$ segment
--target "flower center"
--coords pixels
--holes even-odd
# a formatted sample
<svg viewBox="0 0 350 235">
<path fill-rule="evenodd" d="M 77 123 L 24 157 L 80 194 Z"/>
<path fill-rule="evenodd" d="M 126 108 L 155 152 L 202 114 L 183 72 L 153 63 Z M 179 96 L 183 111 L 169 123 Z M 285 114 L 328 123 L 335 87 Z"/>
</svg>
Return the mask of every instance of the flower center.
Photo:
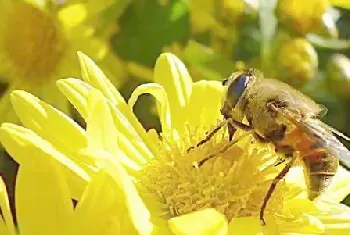
<svg viewBox="0 0 350 235">
<path fill-rule="evenodd" d="M 229 221 L 234 217 L 251 216 L 258 215 L 264 198 L 272 180 L 281 170 L 281 166 L 275 167 L 278 157 L 273 151 L 271 146 L 267 146 L 256 142 L 253 137 L 249 136 L 244 137 L 236 144 L 223 153 L 218 154 L 199 167 L 194 167 L 198 162 L 211 154 L 219 152 L 228 142 L 226 131 L 222 130 L 206 143 L 188 152 L 188 147 L 193 146 L 205 135 L 203 129 L 202 130 L 188 131 L 187 135 L 183 137 L 181 141 L 174 141 L 164 140 L 159 141 L 161 155 L 156 157 L 145 166 L 137 180 L 137 185 L 141 194 L 150 210 L 156 206 L 160 209 L 157 215 L 166 219 L 205 208 L 215 208 L 224 214 Z M 281 212 L 283 205 L 283 199 L 286 186 L 282 181 L 277 187 L 267 207 L 267 212 L 272 211 L 276 213 Z"/>
<path fill-rule="evenodd" d="M 38 82 L 55 72 L 56 67 L 61 57 L 64 47 L 62 38 L 58 30 L 58 25 L 54 18 L 45 12 L 23 1 L 14 3 L 13 11 L 9 14 L 5 42 L 6 52 L 12 66 L 19 72 L 21 76 L 27 79 L 29 83 Z"/>
</svg>

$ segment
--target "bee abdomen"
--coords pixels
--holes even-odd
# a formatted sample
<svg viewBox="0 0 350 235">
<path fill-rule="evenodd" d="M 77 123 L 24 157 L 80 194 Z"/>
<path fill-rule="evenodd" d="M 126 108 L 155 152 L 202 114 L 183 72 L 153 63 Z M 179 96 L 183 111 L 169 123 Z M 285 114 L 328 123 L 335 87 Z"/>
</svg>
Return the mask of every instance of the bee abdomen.
<svg viewBox="0 0 350 235">
<path fill-rule="evenodd" d="M 320 148 L 314 149 L 308 154 L 303 157 L 305 177 L 308 189 L 308 199 L 313 200 L 322 194 L 326 190 L 335 174 L 337 170 L 339 163 L 338 158 L 330 154 L 327 150 Z"/>
</svg>

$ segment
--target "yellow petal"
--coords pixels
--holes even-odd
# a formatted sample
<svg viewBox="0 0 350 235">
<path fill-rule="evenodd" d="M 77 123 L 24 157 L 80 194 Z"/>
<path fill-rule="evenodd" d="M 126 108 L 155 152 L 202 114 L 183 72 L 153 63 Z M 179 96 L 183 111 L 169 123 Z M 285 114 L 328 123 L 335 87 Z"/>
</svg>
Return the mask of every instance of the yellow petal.
<svg viewBox="0 0 350 235">
<path fill-rule="evenodd" d="M 168 221 L 169 226 L 173 233 L 177 235 L 226 235 L 228 231 L 228 224 L 226 219 L 224 215 L 212 208 L 207 208 L 209 209 L 205 209 L 180 216 L 173 218 Z"/>
<path fill-rule="evenodd" d="M 126 172 L 119 162 L 112 158 L 109 153 L 105 153 L 106 155 L 104 158 L 105 160 L 101 166 L 101 170 L 102 169 L 111 176 L 114 181 L 116 186 L 113 190 L 118 194 L 119 200 L 122 204 L 119 208 L 115 208 L 117 209 L 119 214 L 123 215 L 124 221 L 123 226 L 132 230 L 125 230 L 122 227 L 122 231 L 131 231 L 127 234 L 134 234 L 133 231 L 137 231 L 137 234 L 145 235 L 151 233 L 153 225 L 150 221 L 150 214 L 145 205 L 140 197 L 130 176 Z"/>
<path fill-rule="evenodd" d="M 78 165 L 64 155 L 53 148 L 51 144 L 47 142 L 30 130 L 23 127 L 7 123 L 3 123 L 0 129 L 0 140 L 4 147 L 15 160 L 20 164 L 31 162 L 37 159 L 53 159 L 60 163 L 64 172 L 65 176 L 68 180 L 68 182 L 71 192 L 73 198 L 79 199 L 84 189 L 86 184 L 90 179 L 89 175 Z"/>
<path fill-rule="evenodd" d="M 220 110 L 222 103 L 223 87 L 220 82 L 214 81 L 200 81 L 193 84 L 192 94 L 191 95 L 187 110 L 188 116 L 188 120 L 191 126 L 197 126 L 199 122 L 204 126 L 214 125 L 221 117 Z"/>
<path fill-rule="evenodd" d="M 350 180 L 349 182 L 350 176 L 350 172 L 340 166 L 334 178 L 333 179 L 331 184 L 325 193 L 321 196 L 322 200 L 328 201 L 331 202 L 341 202 L 346 196 L 350 194 Z"/>
<path fill-rule="evenodd" d="M 320 215 L 329 213 L 325 210 L 320 210 L 320 206 L 316 203 L 304 198 L 295 198 L 288 200 L 285 204 L 285 208 L 292 216 L 296 220 L 290 221 L 281 219 L 279 222 L 280 231 L 287 232 L 295 232 L 304 233 L 319 234 L 325 232 L 325 225 L 318 216 Z"/>
<path fill-rule="evenodd" d="M 110 153 L 115 157 L 122 162 L 122 163 L 128 170 L 133 171 L 137 171 L 141 169 L 140 165 L 136 162 L 120 153 L 118 146 L 118 142 L 119 138 L 110 109 L 103 96 L 98 90 L 91 90 L 88 97 L 89 115 L 87 121 L 87 134 L 89 142 L 89 148 L 104 150 Z"/>
<path fill-rule="evenodd" d="M 294 198 L 287 201 L 285 207 L 286 205 L 286 207 L 292 215 L 297 217 L 297 216 L 301 215 L 306 212 L 316 212 L 318 211 L 317 207 L 314 202 L 311 201 L 307 199 L 301 198 Z"/>
<path fill-rule="evenodd" d="M 119 92 L 106 77 L 103 73 L 93 61 L 85 55 L 79 52 L 78 55 L 81 66 L 82 74 L 84 80 L 92 86 L 101 91 L 103 94 L 112 104 L 114 106 L 123 113 L 123 114 L 135 129 L 145 143 L 152 149 L 151 143 L 147 142 L 147 136 L 146 132 L 141 124 L 136 117 Z"/>
<path fill-rule="evenodd" d="M 118 131 L 118 135 L 119 137 L 118 141 L 119 145 L 121 151 L 125 152 L 129 158 L 135 161 L 143 164 L 154 157 L 154 153 L 157 153 L 156 145 L 147 136 L 146 143 L 140 136 L 137 131 L 134 127 L 124 115 L 120 110 L 115 107 L 110 103 L 108 103 L 114 122 Z"/>
<path fill-rule="evenodd" d="M 74 234 L 95 235 L 104 234 L 108 231 L 114 230 L 114 235 L 120 234 L 120 229 L 122 220 L 121 217 L 125 211 L 119 211 L 120 213 L 116 213 L 120 207 L 120 203 L 124 203 L 119 200 L 114 190 L 115 184 L 109 175 L 108 175 L 102 170 L 95 174 L 91 181 L 88 185 L 81 199 L 78 203 L 74 212 Z M 114 217 L 119 216 L 119 219 Z"/>
<path fill-rule="evenodd" d="M 159 104 L 160 108 L 159 107 L 160 112 L 159 114 L 162 127 L 162 132 L 166 135 L 171 135 L 172 129 L 171 123 L 171 119 L 168 99 L 167 94 L 162 86 L 155 83 L 151 83 L 147 84 L 144 84 L 137 87 L 133 92 L 128 102 L 129 105 L 132 109 L 135 104 L 139 96 L 143 94 L 150 94 L 155 97 Z"/>
<path fill-rule="evenodd" d="M 67 78 L 69 79 L 61 79 L 57 81 L 57 85 L 60 90 L 67 98 L 77 110 L 81 116 L 85 119 L 87 119 L 88 114 L 87 99 L 88 93 L 91 88 L 92 90 L 92 88 L 89 84 L 85 83 L 79 79 L 71 78 Z"/>
<path fill-rule="evenodd" d="M 15 89 L 15 85 L 13 85 L 6 89 L 6 91 L 1 94 L 0 101 L 0 123 L 8 122 L 10 121 L 14 123 L 19 123 L 19 119 L 13 109 L 13 107 L 10 100 L 11 92 Z"/>
<path fill-rule="evenodd" d="M 87 146 L 87 139 L 83 130 L 71 119 L 61 112 L 34 96 L 24 91 L 17 90 L 12 93 L 11 98 L 14 108 L 23 125 L 30 129 L 31 129 L 44 139 L 50 142 L 60 151 L 64 153 L 71 153 L 76 150 Z"/>
<path fill-rule="evenodd" d="M 153 157 L 153 154 L 158 152 L 157 148 L 153 142 L 151 142 L 145 130 L 132 112 L 132 109 L 128 107 L 124 101 L 118 105 L 114 104 L 108 99 L 108 104 L 113 112 L 112 113 L 114 120 L 118 130 L 133 143 L 135 147 L 144 157 L 149 159 Z M 96 89 L 78 79 L 68 78 L 70 79 L 63 79 L 58 81 L 58 86 L 60 90 L 61 90 L 82 116 L 87 121 L 88 111 L 88 106 L 87 108 L 88 100 L 88 95 L 90 90 Z"/>
<path fill-rule="evenodd" d="M 87 121 L 87 136 L 88 140 L 89 148 L 101 149 L 111 153 L 113 155 L 117 155 L 118 151 L 117 142 L 117 132 L 114 125 L 113 119 L 109 108 L 100 92 L 96 90 L 90 90 L 88 97 L 88 109 L 89 111 Z"/>
<path fill-rule="evenodd" d="M 15 227 L 13 222 L 13 218 L 11 212 L 10 205 L 9 207 L 8 195 L 6 189 L 6 187 L 1 177 L 0 179 L 0 209 L 1 213 L 0 220 L 0 234 L 11 235 L 16 235 Z"/>
<path fill-rule="evenodd" d="M 290 221 L 281 219 L 278 224 L 280 233 L 293 234 L 324 234 L 325 230 L 325 226 L 324 225 L 317 217 L 309 215 L 303 215 L 299 217 L 294 221 Z"/>
<path fill-rule="evenodd" d="M 168 97 L 171 115 L 171 119 L 173 128 L 178 130 L 181 133 L 184 129 L 184 123 L 186 119 L 187 115 L 186 110 L 186 106 L 188 105 L 192 90 L 192 80 L 184 64 L 175 55 L 168 53 L 164 53 L 157 59 L 154 71 L 154 81 L 164 87 Z"/>
<path fill-rule="evenodd" d="M 258 218 L 252 217 L 244 217 L 240 218 L 233 218 L 229 224 L 229 233 L 227 234 L 234 235 L 262 235 L 262 227 Z"/>
<path fill-rule="evenodd" d="M 118 104 L 122 103 L 126 104 L 122 96 L 121 95 L 113 85 L 106 77 L 102 71 L 99 68 L 89 57 L 84 54 L 80 52 L 78 52 L 79 62 L 80 62 L 81 70 L 83 78 L 87 83 L 101 91 L 107 99 L 108 99 L 114 104 Z"/>
<path fill-rule="evenodd" d="M 285 178 L 285 181 L 288 185 L 292 194 L 292 198 L 296 197 L 306 199 L 307 197 L 307 188 L 304 176 L 303 169 L 301 166 L 299 166 L 291 168 Z"/>
<path fill-rule="evenodd" d="M 343 224 L 338 224 L 330 225 L 326 225 L 326 233 L 324 234 L 341 235 L 349 235 L 350 233 L 350 225 L 349 223 L 345 223 Z"/>
<path fill-rule="evenodd" d="M 20 165 L 16 182 L 16 190 L 15 194 L 16 200 L 16 209 L 19 227 L 21 234 L 25 235 L 38 234 L 43 234 L 58 235 L 65 234 L 70 235 L 72 223 L 73 208 L 73 204 L 71 199 L 70 192 L 66 179 L 61 171 L 60 166 L 51 159 L 49 158 L 41 158 L 37 157 Z M 35 152 L 26 152 L 31 154 L 35 154 Z"/>
<path fill-rule="evenodd" d="M 340 166 L 337 171 L 335 176 L 332 180 L 331 185 L 327 188 L 326 192 L 321 195 L 320 199 L 324 201 L 334 202 L 339 202 L 343 200 L 350 192 L 350 184 L 348 180 L 347 180 L 350 176 L 350 172 Z M 301 192 L 297 197 L 307 199 L 307 187 L 304 176 L 303 170 L 301 166 L 299 166 L 291 169 L 285 178 L 286 181 L 290 188 L 292 188 Z"/>
<path fill-rule="evenodd" d="M 324 226 L 327 233 L 334 234 L 344 234 L 345 231 L 349 233 L 346 234 L 350 234 L 350 208 L 343 204 L 335 203 L 331 203 L 323 201 L 318 201 L 316 205 L 319 210 L 319 212 L 313 213 L 314 216 L 321 221 L 321 222 Z"/>
</svg>

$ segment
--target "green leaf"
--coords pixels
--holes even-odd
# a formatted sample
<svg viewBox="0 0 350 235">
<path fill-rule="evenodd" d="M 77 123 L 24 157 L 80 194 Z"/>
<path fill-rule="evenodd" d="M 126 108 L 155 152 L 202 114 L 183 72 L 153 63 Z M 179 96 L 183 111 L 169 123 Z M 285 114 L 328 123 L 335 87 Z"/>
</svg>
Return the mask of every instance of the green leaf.
<svg viewBox="0 0 350 235">
<path fill-rule="evenodd" d="M 114 0 L 113 4 L 112 4 L 104 9 L 103 10 L 99 15 L 99 19 L 96 23 L 96 28 L 97 34 L 102 34 L 110 24 L 117 19 L 119 19 L 126 10 L 132 0 Z"/>
<path fill-rule="evenodd" d="M 121 17 L 119 22 L 120 32 L 112 37 L 112 44 L 115 51 L 122 59 L 130 61 L 135 61 L 147 66 L 153 67 L 157 58 L 165 46 L 170 46 L 172 43 L 177 42 L 184 44 L 188 40 L 190 31 L 189 26 L 189 21 L 188 2 L 181 0 L 169 0 L 168 3 L 161 5 L 158 0 L 146 0 L 148 1 L 135 0 Z"/>
<path fill-rule="evenodd" d="M 233 61 L 223 55 L 217 53 L 211 49 L 201 44 L 194 41 L 190 41 L 186 47 L 184 51 L 184 59 L 190 66 L 194 67 L 199 74 L 200 79 L 213 80 L 221 80 L 231 74 L 235 67 L 235 65 Z"/>
</svg>

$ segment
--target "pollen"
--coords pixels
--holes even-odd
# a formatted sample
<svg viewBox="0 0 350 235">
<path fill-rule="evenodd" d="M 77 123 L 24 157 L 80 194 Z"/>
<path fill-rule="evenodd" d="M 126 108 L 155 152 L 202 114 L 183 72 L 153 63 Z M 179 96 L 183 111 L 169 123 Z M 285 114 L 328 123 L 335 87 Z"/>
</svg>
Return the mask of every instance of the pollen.
<svg viewBox="0 0 350 235">
<path fill-rule="evenodd" d="M 155 216 L 167 219 L 205 208 L 214 208 L 224 214 L 229 221 L 234 217 L 253 216 L 258 216 L 263 200 L 272 181 L 283 166 L 275 166 L 279 158 L 273 151 L 271 146 L 259 143 L 250 135 L 240 136 L 242 132 L 236 134 L 233 141 L 241 139 L 226 151 L 222 153 L 219 151 L 229 143 L 227 134 L 225 130 L 221 130 L 209 141 L 188 151 L 189 146 L 195 146 L 197 142 L 205 137 L 205 130 L 210 130 L 216 127 L 209 128 L 198 128 L 188 131 L 180 140 L 172 141 L 163 137 L 158 142 L 161 154 L 147 163 L 136 180 L 136 184 L 147 206 L 157 214 Z M 281 180 L 268 204 L 266 212 L 277 214 L 283 210 L 283 201 L 284 195 L 287 190 L 285 183 Z M 198 167 L 199 161 L 211 155 L 215 156 Z"/>
<path fill-rule="evenodd" d="M 21 1 L 15 2 L 12 11 L 8 17 L 7 28 L 5 32 L 5 48 L 5 52 L 11 64 L 11 68 L 15 68 L 22 77 L 28 79 L 28 83 L 41 82 L 40 79 L 49 77 L 53 73 L 54 73 L 64 49 L 64 41 L 59 31 L 59 24 L 52 16 L 28 3 Z"/>
</svg>

